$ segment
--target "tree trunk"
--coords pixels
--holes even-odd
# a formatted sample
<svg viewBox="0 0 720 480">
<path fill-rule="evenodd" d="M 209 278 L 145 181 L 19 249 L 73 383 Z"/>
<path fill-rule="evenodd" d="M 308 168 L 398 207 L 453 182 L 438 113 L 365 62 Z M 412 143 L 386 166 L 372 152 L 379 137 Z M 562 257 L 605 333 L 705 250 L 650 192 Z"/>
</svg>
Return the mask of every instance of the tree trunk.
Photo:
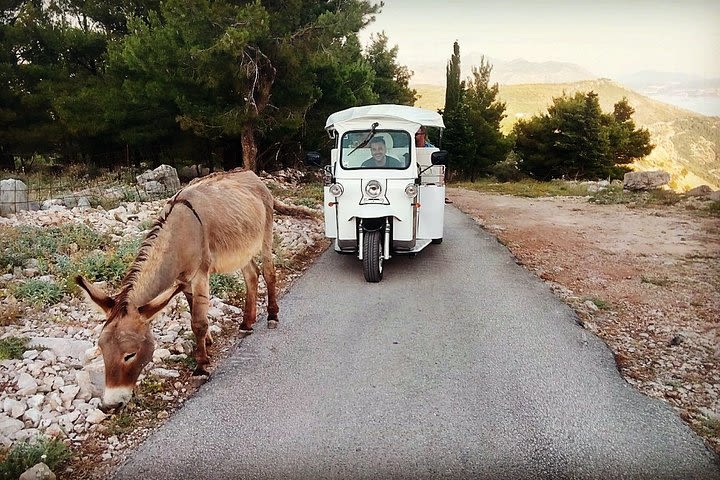
<svg viewBox="0 0 720 480">
<path fill-rule="evenodd" d="M 241 134 L 241 141 L 243 161 L 243 165 L 246 170 L 255 171 L 257 155 L 257 146 L 254 134 L 254 130 L 251 124 L 247 124 L 242 127 Z"/>
</svg>

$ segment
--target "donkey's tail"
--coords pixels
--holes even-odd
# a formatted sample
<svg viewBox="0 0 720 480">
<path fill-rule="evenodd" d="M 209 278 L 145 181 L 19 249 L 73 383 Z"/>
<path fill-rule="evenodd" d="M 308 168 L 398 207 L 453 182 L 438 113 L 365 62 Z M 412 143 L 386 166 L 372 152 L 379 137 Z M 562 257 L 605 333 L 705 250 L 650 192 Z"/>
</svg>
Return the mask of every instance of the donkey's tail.
<svg viewBox="0 0 720 480">
<path fill-rule="evenodd" d="M 282 202 L 276 199 L 273 199 L 274 202 L 273 207 L 276 212 L 283 215 L 287 215 L 297 217 L 309 218 L 316 219 L 320 217 L 321 213 L 308 207 L 302 206 L 289 205 Z"/>
</svg>

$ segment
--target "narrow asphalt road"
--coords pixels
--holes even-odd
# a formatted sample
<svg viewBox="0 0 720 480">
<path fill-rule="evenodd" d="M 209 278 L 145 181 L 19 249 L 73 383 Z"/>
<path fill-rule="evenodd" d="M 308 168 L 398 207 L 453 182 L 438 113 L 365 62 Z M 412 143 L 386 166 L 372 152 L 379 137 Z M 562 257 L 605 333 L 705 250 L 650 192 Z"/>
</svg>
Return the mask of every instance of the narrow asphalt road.
<svg viewBox="0 0 720 480">
<path fill-rule="evenodd" d="M 117 479 L 503 479 L 720 479 L 719 460 L 667 405 L 638 393 L 619 376 L 608 347 L 576 324 L 573 312 L 551 294 L 547 286 L 516 264 L 505 248 L 456 208 L 447 206 L 445 243 L 428 247 L 414 258 L 396 257 L 385 264 L 385 277 L 380 284 L 365 283 L 359 261 L 328 250 L 282 299 L 279 330 L 267 330 L 261 321 L 254 335 L 244 339 L 230 358 L 219 365 L 212 379 L 133 454 L 116 473 Z"/>
</svg>

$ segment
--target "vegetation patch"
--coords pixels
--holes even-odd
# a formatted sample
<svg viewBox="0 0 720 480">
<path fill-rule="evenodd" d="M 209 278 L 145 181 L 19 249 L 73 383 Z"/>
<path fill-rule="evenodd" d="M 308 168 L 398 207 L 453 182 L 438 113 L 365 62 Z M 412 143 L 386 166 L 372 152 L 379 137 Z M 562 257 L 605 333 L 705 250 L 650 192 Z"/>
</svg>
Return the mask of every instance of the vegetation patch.
<svg viewBox="0 0 720 480">
<path fill-rule="evenodd" d="M 56 439 L 50 439 L 42 437 L 32 442 L 24 442 L 16 445 L 10 450 L 4 453 L 0 452 L 0 458 L 2 458 L 0 465 L 0 480 L 13 480 L 19 478 L 21 474 L 38 463 L 42 462 L 46 464 L 50 470 L 54 471 L 72 457 L 71 449 L 60 440 Z"/>
<path fill-rule="evenodd" d="M 0 228 L 0 267 L 10 272 L 15 267 L 23 268 L 29 259 L 38 259 L 51 258 L 58 254 L 68 254 L 96 249 L 110 242 L 107 236 L 96 233 L 87 226 L 79 224 L 71 224 L 58 227 L 39 227 L 25 226 Z"/>
<path fill-rule="evenodd" d="M 534 198 L 549 196 L 587 196 L 588 192 L 587 187 L 581 183 L 559 180 L 555 180 L 547 182 L 539 181 L 531 179 L 526 179 L 515 182 L 498 182 L 492 179 L 482 179 L 474 182 L 460 182 L 450 185 L 454 187 L 483 192 L 488 192 Z"/>
<path fill-rule="evenodd" d="M 22 282 L 18 283 L 12 285 L 9 290 L 17 299 L 25 301 L 37 307 L 49 306 L 58 303 L 63 298 L 64 294 L 63 288 L 54 282 L 37 279 L 29 279 Z"/>
<path fill-rule="evenodd" d="M 243 300 L 245 293 L 245 286 L 244 281 L 234 274 L 211 274 L 210 279 L 210 294 L 229 302 L 234 305 L 242 305 Z"/>
<path fill-rule="evenodd" d="M 641 283 L 646 283 L 655 285 L 660 286 L 668 286 L 675 282 L 674 281 L 666 278 L 641 276 Z"/>
<path fill-rule="evenodd" d="M 710 201 L 702 210 L 704 213 L 710 216 L 716 217 L 720 217 L 720 201 Z"/>
<path fill-rule="evenodd" d="M 28 339 L 23 337 L 7 337 L 0 340 L 0 360 L 21 359 L 23 353 L 27 350 L 26 346 Z"/>
<path fill-rule="evenodd" d="M 135 427 L 135 418 L 133 413 L 123 410 L 112 415 L 106 425 L 108 428 L 107 432 L 109 436 L 115 435 L 119 436 L 133 431 Z"/>
<path fill-rule="evenodd" d="M 602 310 L 608 310 L 612 308 L 612 305 L 608 302 L 604 300 L 600 299 L 596 297 L 590 297 L 586 299 L 591 302 L 598 308 Z"/>
</svg>

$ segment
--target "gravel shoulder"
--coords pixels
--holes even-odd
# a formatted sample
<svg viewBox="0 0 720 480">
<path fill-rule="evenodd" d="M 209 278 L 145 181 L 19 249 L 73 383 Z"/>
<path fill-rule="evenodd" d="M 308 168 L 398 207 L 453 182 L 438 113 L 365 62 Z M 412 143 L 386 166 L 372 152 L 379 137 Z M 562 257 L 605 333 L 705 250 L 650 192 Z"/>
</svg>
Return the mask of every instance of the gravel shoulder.
<svg viewBox="0 0 720 480">
<path fill-rule="evenodd" d="M 550 284 L 552 290 L 577 311 L 579 322 L 606 342 L 613 352 L 620 372 L 626 380 L 647 395 L 664 400 L 716 451 L 720 451 L 720 219 L 700 216 L 684 202 L 671 206 L 633 208 L 625 205 L 596 205 L 581 197 L 556 197 L 528 198 L 493 194 L 450 188 L 447 195 L 460 210 L 471 216 L 510 250 L 518 262 Z"/>
</svg>

